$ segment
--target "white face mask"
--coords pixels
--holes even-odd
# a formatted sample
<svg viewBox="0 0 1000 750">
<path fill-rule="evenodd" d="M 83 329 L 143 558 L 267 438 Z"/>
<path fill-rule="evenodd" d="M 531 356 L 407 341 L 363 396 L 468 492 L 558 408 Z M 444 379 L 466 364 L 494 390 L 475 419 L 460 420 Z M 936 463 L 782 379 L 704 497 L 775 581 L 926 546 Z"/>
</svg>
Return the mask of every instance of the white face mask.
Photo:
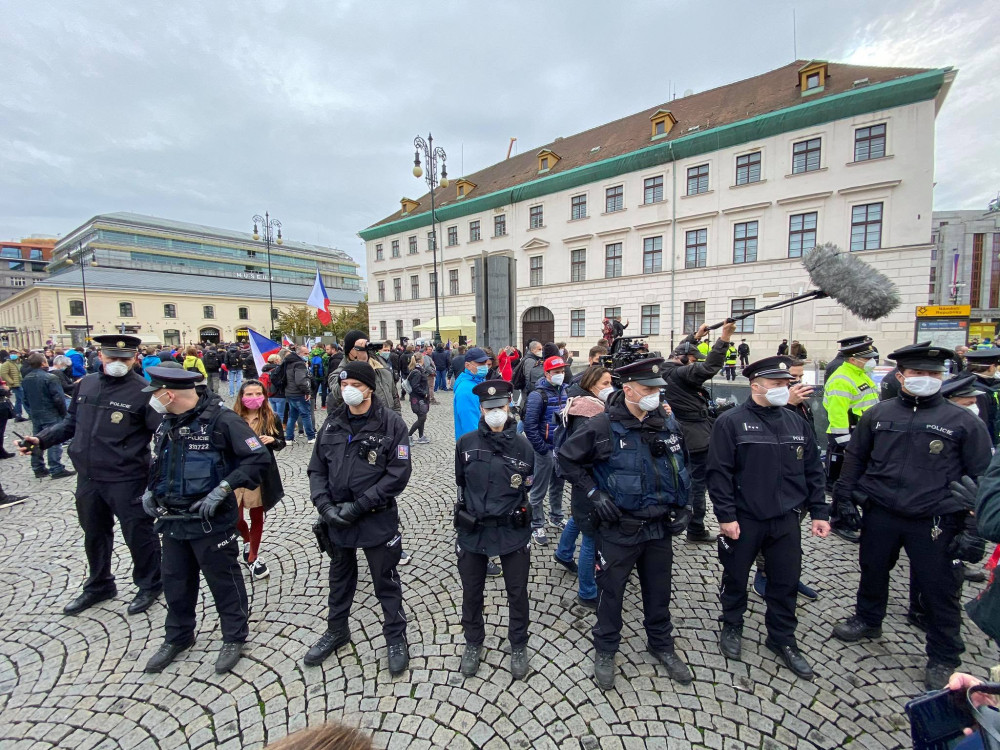
<svg viewBox="0 0 1000 750">
<path fill-rule="evenodd" d="M 614 391 L 614 387 L 610 386 L 602 389 L 598 392 L 598 397 L 601 401 L 606 402 L 610 396 Z"/>
<path fill-rule="evenodd" d="M 972 404 L 965 407 L 977 416 L 980 414 L 979 409 L 977 404 Z"/>
<path fill-rule="evenodd" d="M 765 393 L 763 394 L 770 405 L 780 407 L 786 405 L 789 399 L 789 389 L 786 385 L 785 386 L 766 389 Z"/>
<path fill-rule="evenodd" d="M 366 399 L 364 394 L 358 387 L 347 385 L 342 388 L 342 396 L 345 403 L 349 406 L 358 406 Z"/>
<path fill-rule="evenodd" d="M 150 398 L 149 404 L 152 409 L 158 413 L 162 414 L 166 414 L 168 411 L 166 404 L 165 406 L 155 395 Z"/>
<path fill-rule="evenodd" d="M 648 413 L 653 411 L 660 405 L 660 397 L 659 392 L 654 392 L 654 393 L 643 396 L 642 395 L 638 401 L 629 401 L 626 395 L 626 401 L 636 405 L 643 411 Z"/>
<path fill-rule="evenodd" d="M 864 367 L 863 368 L 866 372 L 870 372 L 874 370 L 876 366 L 876 362 L 875 358 L 865 359 Z"/>
<path fill-rule="evenodd" d="M 936 394 L 940 389 L 942 385 L 942 380 L 931 376 L 915 376 L 905 378 L 903 384 L 904 388 L 913 395 L 919 397 L 926 397 Z"/>
<path fill-rule="evenodd" d="M 484 418 L 488 426 L 495 429 L 504 426 L 507 421 L 507 412 L 502 408 L 486 410 Z"/>
<path fill-rule="evenodd" d="M 115 378 L 125 376 L 131 368 L 126 363 L 118 361 L 112 361 L 104 365 L 104 373 Z"/>
<path fill-rule="evenodd" d="M 564 383 L 565 375 L 562 373 L 552 375 L 551 381 L 553 385 L 560 386 Z"/>
</svg>

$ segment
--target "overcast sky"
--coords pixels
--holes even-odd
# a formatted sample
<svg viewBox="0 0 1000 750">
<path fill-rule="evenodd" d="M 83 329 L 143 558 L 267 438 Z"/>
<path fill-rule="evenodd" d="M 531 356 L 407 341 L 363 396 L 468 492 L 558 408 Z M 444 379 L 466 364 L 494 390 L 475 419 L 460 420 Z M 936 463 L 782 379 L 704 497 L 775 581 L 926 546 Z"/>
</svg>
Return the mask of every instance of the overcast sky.
<svg viewBox="0 0 1000 750">
<path fill-rule="evenodd" d="M 363 244 L 355 233 L 397 209 L 399 197 L 421 195 L 425 184 L 412 177 L 413 137 L 430 131 L 448 153 L 449 175 L 458 177 L 503 159 L 511 135 L 521 151 L 661 103 L 669 89 L 701 91 L 783 66 L 794 59 L 791 8 L 796 7 L 798 57 L 881 65 L 959 68 L 958 78 L 937 121 L 936 209 L 983 208 L 1000 188 L 1000 87 L 995 82 L 1000 6 L 995 0 L 948 0 L 878 4 L 865 0 L 831 2 L 626 0 L 622 2 L 574 0 L 384 2 L 380 0 L 173 0 L 167 3 L 60 0 L 0 0 L 0 240 L 36 234 L 64 234 L 99 212 L 129 211 L 235 229 L 250 229 L 252 214 L 268 210 L 282 221 L 286 238 L 339 247 L 363 263 Z"/>
</svg>

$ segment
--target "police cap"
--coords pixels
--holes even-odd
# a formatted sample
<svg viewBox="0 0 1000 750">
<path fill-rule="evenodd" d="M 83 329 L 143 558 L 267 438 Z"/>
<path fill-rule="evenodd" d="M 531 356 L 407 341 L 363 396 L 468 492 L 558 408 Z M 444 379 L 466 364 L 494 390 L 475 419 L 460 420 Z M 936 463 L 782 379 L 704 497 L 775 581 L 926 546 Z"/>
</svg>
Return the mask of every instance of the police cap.
<svg viewBox="0 0 1000 750">
<path fill-rule="evenodd" d="M 143 389 L 144 392 L 154 392 L 164 388 L 175 390 L 181 390 L 194 389 L 197 384 L 202 381 L 203 377 L 200 372 L 161 366 L 154 366 L 144 370 L 151 378 L 150 385 Z"/>
<path fill-rule="evenodd" d="M 934 372 L 943 372 L 947 370 L 945 362 L 950 359 L 955 359 L 955 353 L 950 349 L 923 342 L 903 347 L 892 352 L 888 355 L 888 359 L 895 361 L 899 369 L 924 370 Z"/>
<path fill-rule="evenodd" d="M 665 386 L 666 382 L 662 376 L 664 359 L 652 357 L 639 360 L 630 364 L 615 369 L 615 373 L 620 377 L 622 383 L 634 382 L 648 386 Z"/>
<path fill-rule="evenodd" d="M 958 377 L 945 381 L 941 388 L 940 392 L 945 398 L 960 397 L 972 397 L 977 396 L 979 392 L 975 388 L 976 376 L 972 374 Z"/>
<path fill-rule="evenodd" d="M 979 349 L 967 351 L 964 356 L 966 360 L 973 364 L 988 365 L 996 364 L 1000 363 L 1000 349 L 996 348 L 988 348 L 986 349 Z"/>
<path fill-rule="evenodd" d="M 141 339 L 136 336 L 125 334 L 103 334 L 92 337 L 92 340 L 100 344 L 102 353 L 110 357 L 114 357 L 131 358 L 136 356 L 137 350 L 141 343 Z"/>
<path fill-rule="evenodd" d="M 750 364 L 742 370 L 742 374 L 749 379 L 761 377 L 777 379 L 796 379 L 789 369 L 796 361 L 790 357 L 782 355 L 777 355 L 764 358 Z"/>
<path fill-rule="evenodd" d="M 847 337 L 837 340 L 837 343 L 841 345 L 841 348 L 863 343 L 872 343 L 873 339 L 867 335 L 856 335 Z"/>
<path fill-rule="evenodd" d="M 868 336 L 856 336 L 838 340 L 841 345 L 838 354 L 843 357 L 848 358 L 853 357 L 867 359 L 878 357 L 878 350 L 874 347 L 872 338 Z"/>
<path fill-rule="evenodd" d="M 688 341 L 683 341 L 672 351 L 671 357 L 692 356 L 698 360 L 702 360 L 706 358 L 698 349 L 696 345 Z"/>
<path fill-rule="evenodd" d="M 513 387 L 511 383 L 501 379 L 485 380 L 473 387 L 472 392 L 479 398 L 480 404 L 483 408 L 496 408 L 506 406 L 510 403 Z"/>
</svg>

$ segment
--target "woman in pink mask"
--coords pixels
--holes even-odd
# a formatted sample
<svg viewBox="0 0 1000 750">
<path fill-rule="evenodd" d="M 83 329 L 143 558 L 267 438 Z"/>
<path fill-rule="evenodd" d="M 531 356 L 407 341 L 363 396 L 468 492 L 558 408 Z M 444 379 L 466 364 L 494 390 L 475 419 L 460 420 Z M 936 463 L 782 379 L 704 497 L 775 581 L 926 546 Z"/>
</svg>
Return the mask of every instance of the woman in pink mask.
<svg viewBox="0 0 1000 750">
<path fill-rule="evenodd" d="M 284 493 L 280 475 L 274 454 L 285 447 L 282 424 L 268 402 L 263 384 L 259 380 L 250 379 L 244 381 L 237 394 L 233 409 L 254 430 L 260 441 L 271 452 L 271 464 L 259 487 L 253 490 L 239 489 L 235 491 L 240 514 L 237 528 L 243 540 L 243 558 L 255 580 L 270 576 L 269 568 L 258 558 L 265 513 L 273 508 L 282 498 Z M 249 511 L 250 524 L 245 520 L 244 509 Z"/>
</svg>

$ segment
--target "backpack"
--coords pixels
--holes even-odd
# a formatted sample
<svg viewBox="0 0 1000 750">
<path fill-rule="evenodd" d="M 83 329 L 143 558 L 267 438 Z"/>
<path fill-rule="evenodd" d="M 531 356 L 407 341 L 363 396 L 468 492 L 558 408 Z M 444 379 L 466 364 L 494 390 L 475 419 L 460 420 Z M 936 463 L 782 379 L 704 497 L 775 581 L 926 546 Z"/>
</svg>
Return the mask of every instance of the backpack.
<svg viewBox="0 0 1000 750">
<path fill-rule="evenodd" d="M 525 390 L 526 384 L 526 377 L 525 366 L 527 361 L 527 357 L 522 357 L 512 375 L 511 383 L 515 390 Z"/>
<path fill-rule="evenodd" d="M 227 351 L 225 358 L 225 362 L 228 368 L 231 370 L 239 367 L 240 362 L 239 351 L 235 348 Z"/>
<path fill-rule="evenodd" d="M 311 370 L 311 379 L 316 380 L 321 380 L 323 377 L 324 368 L 322 355 L 315 355 L 310 358 Z"/>
<path fill-rule="evenodd" d="M 203 356 L 203 363 L 207 371 L 213 371 L 219 369 L 219 360 L 217 352 L 213 350 L 207 350 Z"/>
</svg>

